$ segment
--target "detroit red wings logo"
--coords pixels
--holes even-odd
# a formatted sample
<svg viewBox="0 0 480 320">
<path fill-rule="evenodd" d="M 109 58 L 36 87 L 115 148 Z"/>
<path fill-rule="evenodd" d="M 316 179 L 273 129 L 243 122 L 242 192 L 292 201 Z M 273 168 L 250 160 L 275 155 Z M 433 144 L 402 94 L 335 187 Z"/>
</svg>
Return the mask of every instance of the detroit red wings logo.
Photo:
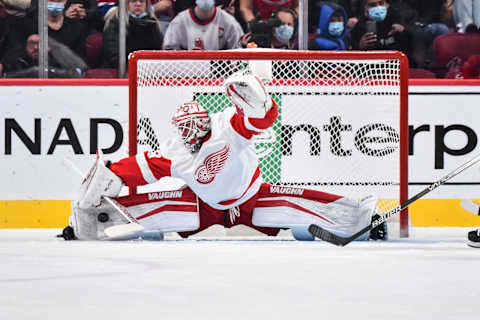
<svg viewBox="0 0 480 320">
<path fill-rule="evenodd" d="M 207 184 L 212 182 L 217 174 L 221 171 L 224 166 L 226 161 L 227 161 L 230 154 L 230 149 L 229 145 L 225 145 L 222 149 L 207 156 L 200 167 L 199 166 L 195 172 L 195 177 L 197 181 L 202 184 Z"/>
</svg>

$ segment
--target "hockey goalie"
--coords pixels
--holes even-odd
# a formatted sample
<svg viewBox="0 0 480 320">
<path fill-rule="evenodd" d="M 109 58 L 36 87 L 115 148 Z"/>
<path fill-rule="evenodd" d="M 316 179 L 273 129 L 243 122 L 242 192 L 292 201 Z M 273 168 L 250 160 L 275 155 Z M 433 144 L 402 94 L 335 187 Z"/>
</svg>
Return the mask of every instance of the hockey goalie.
<svg viewBox="0 0 480 320">
<path fill-rule="evenodd" d="M 278 115 L 276 103 L 268 94 L 261 80 L 252 74 L 241 73 L 230 76 L 225 82 L 226 94 L 235 106 L 213 114 L 208 114 L 203 106 L 193 100 L 180 105 L 173 116 L 172 123 L 176 130 L 176 136 L 166 141 L 155 152 L 148 151 L 105 166 L 100 152 L 96 162 L 81 186 L 79 199 L 73 202 L 69 226 L 62 231 L 64 239 L 97 240 L 107 240 L 112 238 L 112 234 L 106 231 L 119 226 L 136 223 L 142 227 L 123 235 L 115 235 L 115 239 L 126 239 L 150 233 L 177 232 L 181 237 L 186 238 L 216 224 L 229 228 L 238 225 L 245 225 L 271 237 L 277 235 L 280 229 L 290 229 L 297 240 L 314 240 L 313 236 L 308 233 L 308 226 L 313 223 L 339 235 L 349 235 L 370 224 L 376 209 L 376 198 L 368 197 L 360 201 L 336 195 L 308 189 L 270 185 L 262 181 L 259 165 L 252 138 L 272 126 Z M 186 186 L 178 190 L 155 192 L 118 197 L 123 185 L 131 187 L 153 183 L 168 176 L 182 179 Z M 370 232 L 365 239 L 387 239 L 386 225 L 382 224 Z M 118 208 L 124 208 L 132 218 L 128 221 Z M 115 207 L 107 201 L 111 196 L 119 206 Z"/>
</svg>

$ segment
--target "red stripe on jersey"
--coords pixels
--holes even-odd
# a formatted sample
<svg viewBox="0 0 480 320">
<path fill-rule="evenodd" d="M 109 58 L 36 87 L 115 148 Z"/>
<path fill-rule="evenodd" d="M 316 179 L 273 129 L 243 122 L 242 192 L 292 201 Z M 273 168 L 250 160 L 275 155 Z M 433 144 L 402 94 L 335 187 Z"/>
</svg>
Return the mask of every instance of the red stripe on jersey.
<svg viewBox="0 0 480 320">
<path fill-rule="evenodd" d="M 131 156 L 114 163 L 108 168 L 122 179 L 125 184 L 130 187 L 148 184 L 148 183 L 143 177 L 142 173 L 138 164 L 135 156 Z M 149 157 L 147 152 L 145 152 L 144 155 L 148 166 L 156 179 L 159 179 L 166 176 L 171 176 L 171 160 L 164 158 L 160 156 Z"/>
<path fill-rule="evenodd" d="M 131 156 L 123 159 L 110 165 L 109 169 L 123 180 L 123 182 L 128 186 L 146 185 L 149 182 L 145 181 L 141 172 L 140 168 L 137 163 L 135 156 Z"/>
<path fill-rule="evenodd" d="M 263 200 L 259 199 L 255 205 L 255 208 L 268 207 L 289 207 L 309 214 L 317 217 L 331 224 L 335 224 L 333 222 L 326 218 L 312 211 L 286 200 Z"/>
<path fill-rule="evenodd" d="M 264 118 L 248 118 L 249 123 L 254 127 L 260 129 L 257 131 L 251 130 L 247 128 L 246 129 L 244 116 L 237 107 L 237 111 L 230 120 L 230 123 L 232 127 L 238 134 L 247 139 L 251 139 L 253 135 L 259 134 L 261 130 L 267 129 L 269 127 L 274 123 L 278 116 L 278 109 L 276 104 L 272 99 L 272 107 L 266 114 Z"/>
<path fill-rule="evenodd" d="M 137 221 L 153 215 L 163 212 L 167 211 L 184 212 L 189 212 L 196 213 L 198 210 L 196 205 L 165 205 L 158 208 L 138 217 L 136 217 Z"/>
<path fill-rule="evenodd" d="M 253 176 L 249 185 L 246 189 L 241 196 L 235 199 L 228 200 L 220 202 L 217 204 L 224 205 L 229 205 L 236 202 L 237 201 L 243 197 L 254 183 L 258 178 L 260 175 L 260 170 L 258 166 Z"/>
<path fill-rule="evenodd" d="M 232 127 L 238 134 L 247 139 L 251 139 L 253 135 L 259 134 L 259 132 L 250 130 L 246 128 L 244 123 L 244 119 L 239 113 L 235 113 L 230 120 L 230 123 Z"/>
</svg>

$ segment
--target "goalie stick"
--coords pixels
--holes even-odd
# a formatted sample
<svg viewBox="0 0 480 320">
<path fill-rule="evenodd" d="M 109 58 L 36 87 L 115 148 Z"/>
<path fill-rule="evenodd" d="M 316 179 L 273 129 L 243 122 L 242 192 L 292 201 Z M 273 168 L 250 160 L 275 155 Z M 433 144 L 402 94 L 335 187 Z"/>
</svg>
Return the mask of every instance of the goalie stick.
<svg viewBox="0 0 480 320">
<path fill-rule="evenodd" d="M 107 196 L 102 196 L 103 199 L 113 206 L 115 210 L 123 216 L 129 223 L 118 225 L 113 226 L 105 228 L 104 232 L 107 237 L 105 240 L 119 240 L 139 235 L 144 231 L 144 227 L 140 225 L 136 218 L 132 216 L 128 210 L 123 206 L 113 199 Z M 85 176 L 80 170 L 72 161 L 67 158 L 63 158 L 63 163 L 68 167 L 74 171 L 83 178 Z"/>
<path fill-rule="evenodd" d="M 417 200 L 421 198 L 468 168 L 480 161 L 480 155 L 478 155 L 472 159 L 432 184 L 403 203 L 376 219 L 372 223 L 351 236 L 349 237 L 342 237 L 332 233 L 315 224 L 311 224 L 308 229 L 311 234 L 316 237 L 338 246 L 345 246 L 365 233 L 371 230 L 399 212 L 404 209 Z"/>
</svg>

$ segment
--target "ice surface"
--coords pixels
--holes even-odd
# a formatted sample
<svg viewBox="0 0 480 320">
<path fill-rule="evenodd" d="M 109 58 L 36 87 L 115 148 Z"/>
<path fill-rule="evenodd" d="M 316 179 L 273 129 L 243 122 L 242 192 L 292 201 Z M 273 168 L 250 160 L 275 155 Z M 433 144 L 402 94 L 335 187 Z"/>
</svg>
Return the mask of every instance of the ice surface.
<svg viewBox="0 0 480 320">
<path fill-rule="evenodd" d="M 370 319 L 436 319 L 476 319 L 479 313 L 480 287 L 480 250 L 466 246 L 466 233 L 471 228 L 417 228 L 413 239 L 399 239 L 387 242 L 355 242 L 342 249 L 320 241 L 310 242 L 296 242 L 288 238 L 251 238 L 247 240 L 179 240 L 175 238 L 159 242 L 138 241 L 116 242 L 94 242 L 66 241 L 53 237 L 60 231 L 55 229 L 0 230 L 0 320 L 43 319 L 51 320 L 94 319 L 263 319 Z"/>
</svg>

